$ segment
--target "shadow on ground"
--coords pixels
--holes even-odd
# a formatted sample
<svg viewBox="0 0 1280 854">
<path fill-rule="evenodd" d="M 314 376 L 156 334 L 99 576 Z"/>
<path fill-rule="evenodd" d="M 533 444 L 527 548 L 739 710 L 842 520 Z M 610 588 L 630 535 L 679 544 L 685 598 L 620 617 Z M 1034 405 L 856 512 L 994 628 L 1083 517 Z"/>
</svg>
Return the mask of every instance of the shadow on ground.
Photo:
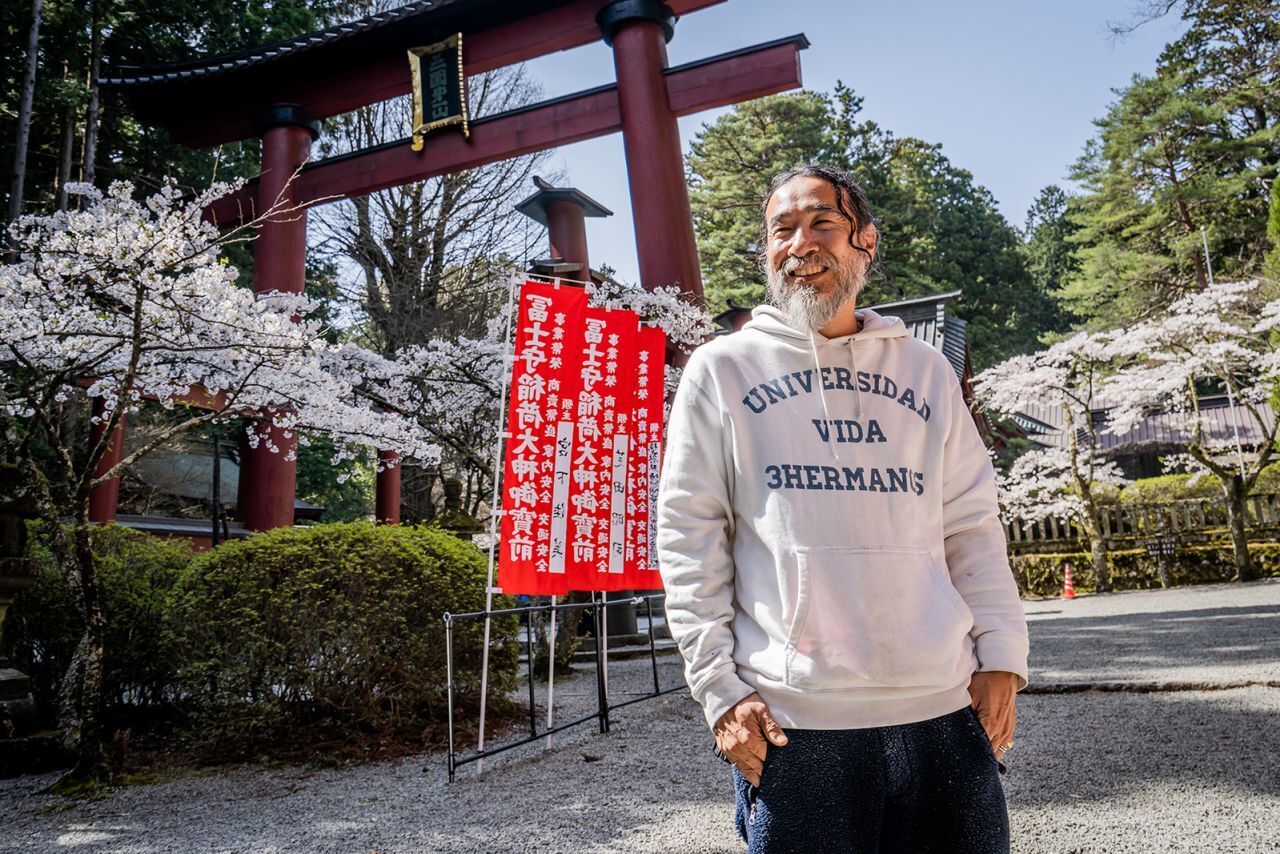
<svg viewBox="0 0 1280 854">
<path fill-rule="evenodd" d="M 1280 608 L 1270 604 L 1089 617 L 1083 616 L 1039 617 L 1031 621 L 1032 679 L 1178 679 L 1201 673 L 1208 678 L 1233 679 L 1280 679 Z"/>
</svg>

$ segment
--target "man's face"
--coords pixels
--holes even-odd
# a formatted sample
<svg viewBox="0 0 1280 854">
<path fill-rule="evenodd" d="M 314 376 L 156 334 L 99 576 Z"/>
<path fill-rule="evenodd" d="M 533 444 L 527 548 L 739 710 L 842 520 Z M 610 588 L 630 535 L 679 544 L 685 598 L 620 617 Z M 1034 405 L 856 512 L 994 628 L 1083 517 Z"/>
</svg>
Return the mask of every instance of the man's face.
<svg viewBox="0 0 1280 854">
<path fill-rule="evenodd" d="M 813 329 L 825 328 L 843 306 L 854 300 L 864 285 L 869 258 L 849 243 L 854 224 L 839 210 L 836 187 L 823 179 L 801 176 L 790 180 L 773 194 L 765 211 L 768 289 L 771 301 L 793 319 Z M 868 225 L 859 236 L 868 252 L 874 251 L 875 231 Z"/>
</svg>

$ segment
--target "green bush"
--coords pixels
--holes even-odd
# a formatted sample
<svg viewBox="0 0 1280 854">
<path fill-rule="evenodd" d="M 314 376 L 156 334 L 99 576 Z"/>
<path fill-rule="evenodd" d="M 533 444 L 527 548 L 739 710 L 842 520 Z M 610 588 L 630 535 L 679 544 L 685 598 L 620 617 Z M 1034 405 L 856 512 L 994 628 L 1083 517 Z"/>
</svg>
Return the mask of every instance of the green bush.
<svg viewBox="0 0 1280 854">
<path fill-rule="evenodd" d="M 1119 502 L 1129 504 L 1153 504 L 1200 498 L 1209 499 L 1222 499 L 1222 492 L 1220 482 L 1217 477 L 1210 475 L 1201 476 L 1194 485 L 1187 485 L 1193 475 L 1183 473 L 1177 473 L 1140 479 L 1120 489 Z"/>
<path fill-rule="evenodd" d="M 1062 591 L 1066 563 L 1071 563 L 1074 588 L 1079 592 L 1096 592 L 1096 581 L 1088 553 L 1072 553 L 1015 555 L 1010 560 L 1022 596 L 1059 596 Z M 1230 581 L 1235 572 L 1232 548 L 1227 545 L 1182 546 L 1168 561 L 1169 575 L 1174 586 Z M 1143 549 L 1112 551 L 1108 555 L 1113 590 L 1155 589 L 1161 587 L 1157 559 Z M 1260 577 L 1280 577 L 1280 543 L 1250 543 L 1249 549 Z"/>
<path fill-rule="evenodd" d="M 1221 483 L 1214 475 L 1203 475 L 1193 484 L 1189 484 L 1192 474 L 1180 473 L 1140 479 L 1120 489 L 1118 499 L 1119 503 L 1142 504 L 1151 504 L 1193 499 L 1204 499 L 1219 500 L 1223 499 Z M 1280 463 L 1272 463 L 1262 470 L 1253 490 L 1253 494 L 1271 494 L 1280 492 Z"/>
<path fill-rule="evenodd" d="M 1268 464 L 1262 470 L 1254 486 L 1253 493 L 1258 494 L 1269 494 L 1280 493 L 1280 462 Z"/>
<path fill-rule="evenodd" d="M 106 623 L 103 698 L 108 707 L 127 705 L 158 705 L 175 699 L 175 659 L 167 619 L 170 595 L 192 557 L 188 541 L 163 539 L 111 523 L 93 528 L 93 549 L 103 593 L 103 607 Z M 33 693 L 44 717 L 52 722 L 60 684 L 84 629 L 77 598 L 39 532 L 39 526 L 33 526 L 30 554 L 40 563 L 40 573 L 34 585 L 17 596 L 4 622 L 1 646 L 32 679 Z"/>
<path fill-rule="evenodd" d="M 336 738 L 351 744 L 366 739 L 421 735 L 427 725 L 446 719 L 445 627 L 441 614 L 484 610 L 486 563 L 478 549 L 444 532 L 416 527 L 342 523 L 295 529 L 278 529 L 228 543 L 195 559 L 175 601 L 174 618 L 183 663 L 182 680 L 193 704 L 196 739 L 204 748 L 234 754 L 284 740 Z M 480 695 L 482 621 L 472 619 L 454 624 L 455 706 L 460 717 L 471 717 Z M 509 616 L 493 622 L 489 677 L 490 702 L 499 702 L 514 685 L 518 664 L 517 621 Z M 506 597 L 495 597 L 494 608 L 510 606 Z"/>
</svg>

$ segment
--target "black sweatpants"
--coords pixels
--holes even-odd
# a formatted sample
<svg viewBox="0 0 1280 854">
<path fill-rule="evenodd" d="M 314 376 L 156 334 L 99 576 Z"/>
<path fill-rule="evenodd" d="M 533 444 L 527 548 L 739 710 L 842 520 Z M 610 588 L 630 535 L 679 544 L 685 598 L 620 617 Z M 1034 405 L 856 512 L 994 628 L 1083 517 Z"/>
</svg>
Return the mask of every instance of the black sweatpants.
<svg viewBox="0 0 1280 854">
<path fill-rule="evenodd" d="M 957 854 L 995 854 L 1009 851 L 1009 825 L 1005 799 L 994 754 L 974 710 L 969 708 L 918 723 L 851 730 L 786 730 L 789 743 L 782 747 L 769 745 L 759 788 L 750 786 L 735 768 L 737 830 L 753 854 L 781 852 L 945 852 Z"/>
</svg>

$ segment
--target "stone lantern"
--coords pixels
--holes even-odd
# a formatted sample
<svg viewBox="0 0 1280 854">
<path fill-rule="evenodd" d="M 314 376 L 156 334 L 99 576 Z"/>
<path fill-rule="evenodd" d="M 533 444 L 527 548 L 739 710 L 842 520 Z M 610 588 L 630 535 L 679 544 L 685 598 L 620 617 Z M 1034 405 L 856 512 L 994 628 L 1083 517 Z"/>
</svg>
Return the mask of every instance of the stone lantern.
<svg viewBox="0 0 1280 854">
<path fill-rule="evenodd" d="M 459 480 L 450 478 L 444 480 L 444 508 L 435 516 L 435 521 L 440 527 L 465 540 L 470 540 L 476 535 L 484 533 L 488 530 L 462 507 L 462 485 Z"/>
</svg>

